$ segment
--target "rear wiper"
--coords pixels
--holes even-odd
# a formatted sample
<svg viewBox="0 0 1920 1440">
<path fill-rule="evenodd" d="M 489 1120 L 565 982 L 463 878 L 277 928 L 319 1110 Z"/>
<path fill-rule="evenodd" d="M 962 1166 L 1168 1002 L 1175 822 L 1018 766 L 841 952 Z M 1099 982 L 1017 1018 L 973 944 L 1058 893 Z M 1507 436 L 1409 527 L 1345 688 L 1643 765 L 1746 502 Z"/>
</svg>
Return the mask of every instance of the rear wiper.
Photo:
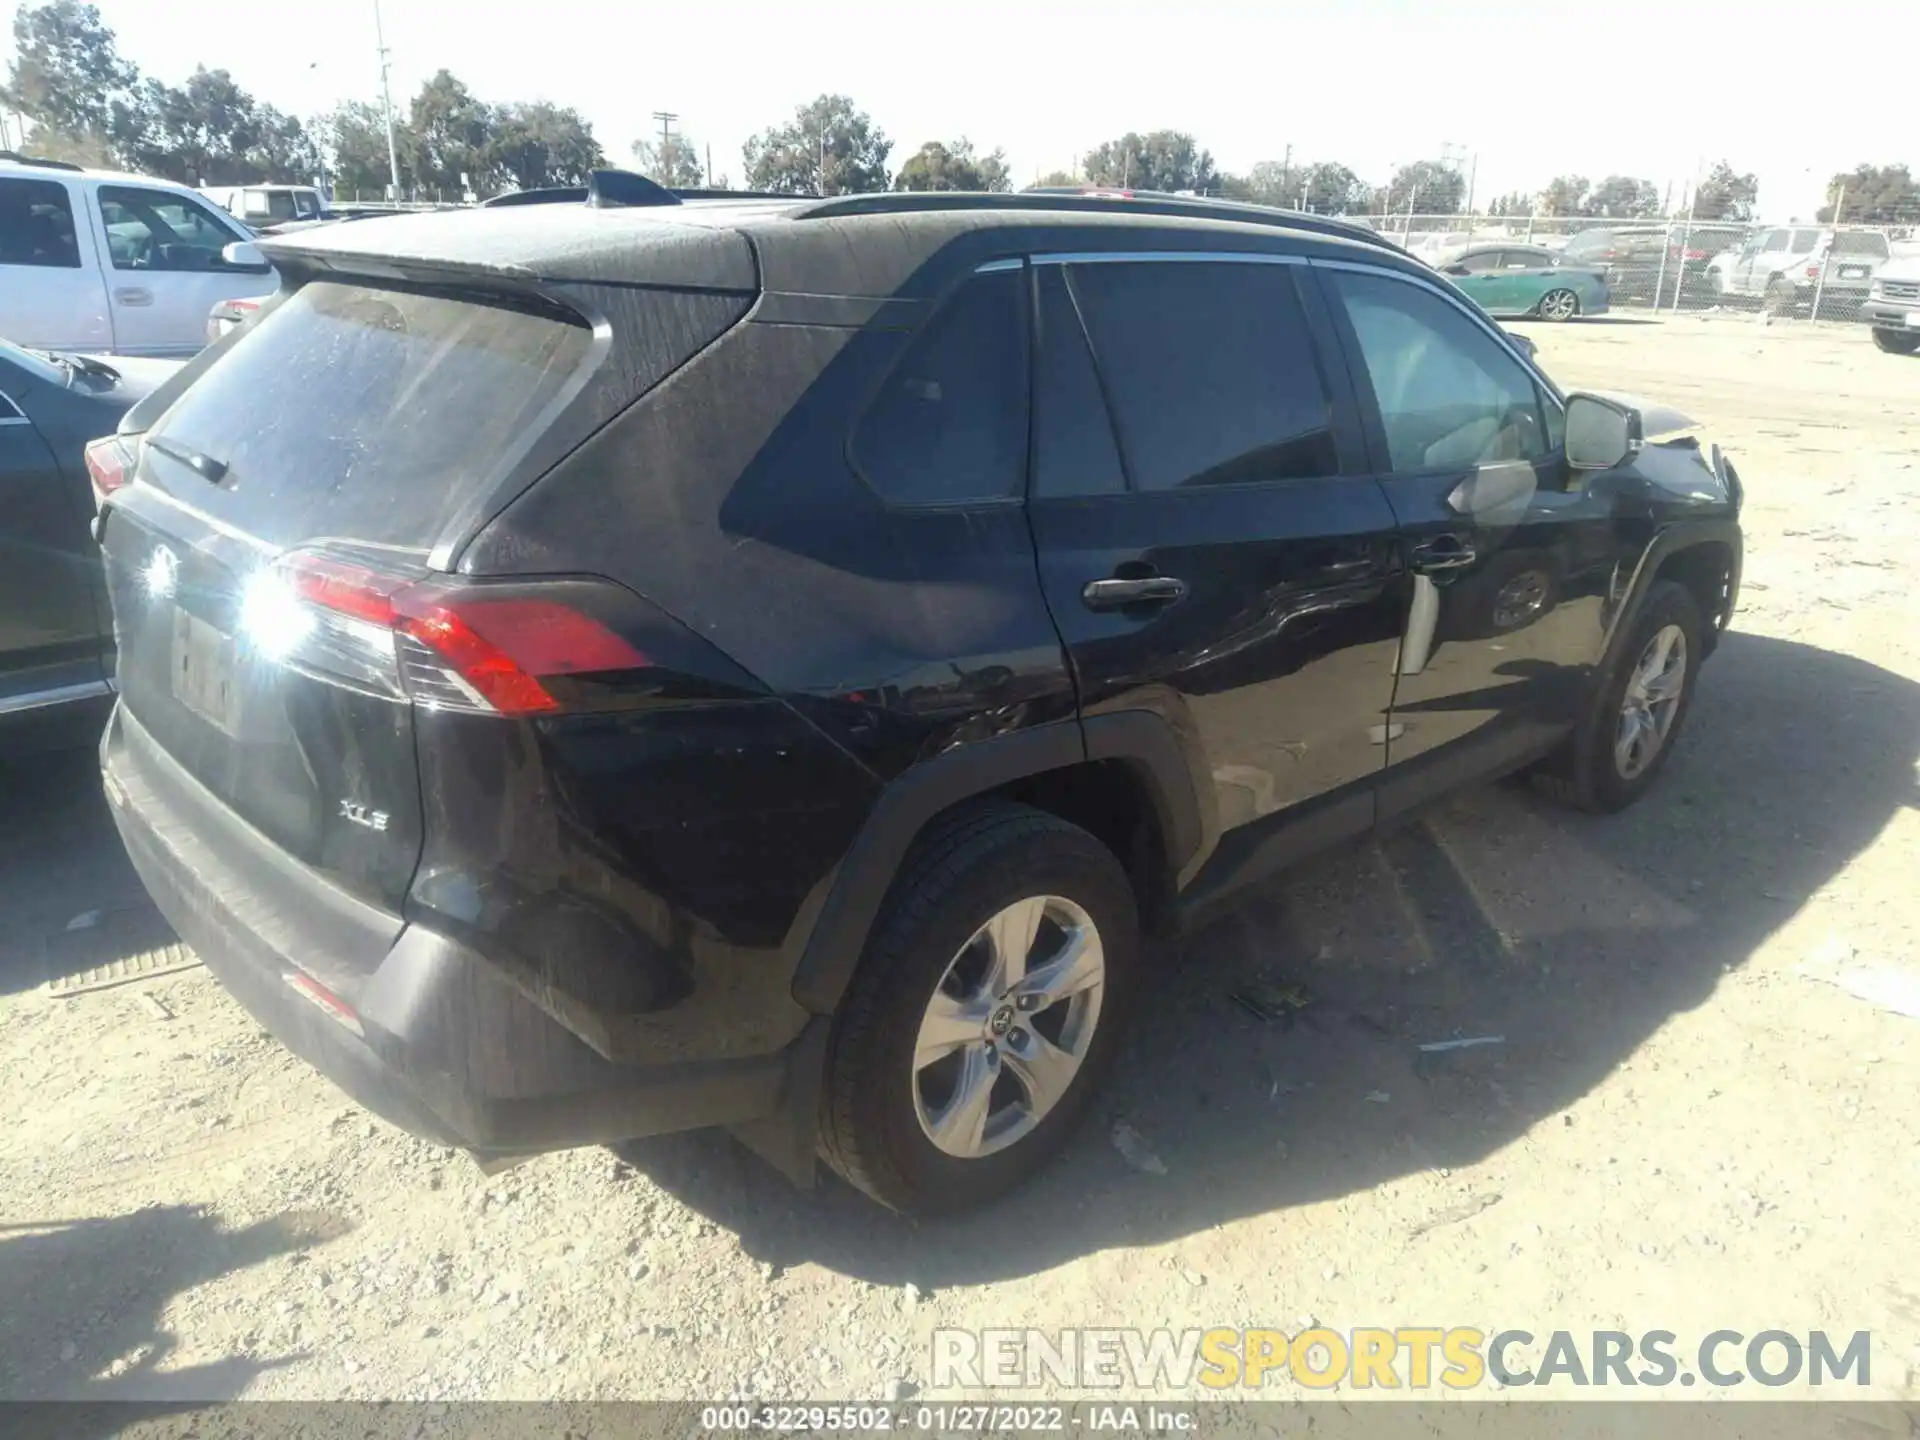
<svg viewBox="0 0 1920 1440">
<path fill-rule="evenodd" d="M 229 473 L 227 464 L 192 448 L 166 438 L 149 435 L 145 441 L 147 447 L 185 465 L 210 483 L 218 483 Z"/>
</svg>

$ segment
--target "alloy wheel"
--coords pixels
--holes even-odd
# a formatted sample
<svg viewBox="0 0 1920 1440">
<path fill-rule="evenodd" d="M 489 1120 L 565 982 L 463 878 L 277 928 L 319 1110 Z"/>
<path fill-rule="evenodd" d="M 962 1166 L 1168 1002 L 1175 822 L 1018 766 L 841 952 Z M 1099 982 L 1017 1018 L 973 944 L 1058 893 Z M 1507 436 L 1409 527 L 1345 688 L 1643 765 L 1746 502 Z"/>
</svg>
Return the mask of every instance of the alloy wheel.
<svg viewBox="0 0 1920 1440">
<path fill-rule="evenodd" d="M 1578 299 L 1572 291 L 1565 289 L 1557 289 L 1547 293 L 1540 302 L 1540 313 L 1545 318 L 1556 321 L 1563 321 L 1571 318 L 1578 313 Z"/>
<path fill-rule="evenodd" d="M 949 963 L 924 1010 L 914 1049 L 912 1083 L 915 1112 L 926 1138 L 947 1155 L 970 1160 L 1002 1150 L 1028 1135 L 1059 1103 L 1086 1059 L 1099 1021 L 1107 968 L 1099 932 L 1087 912 L 1071 900 L 1052 895 L 1023 898 L 1005 907 L 980 927 Z"/>
<path fill-rule="evenodd" d="M 1631 673 L 1621 707 L 1614 745 L 1615 766 L 1622 780 L 1633 780 L 1646 771 L 1661 751 L 1672 729 L 1687 679 L 1687 640 L 1679 625 L 1668 624 L 1655 633 L 1644 648 Z"/>
</svg>

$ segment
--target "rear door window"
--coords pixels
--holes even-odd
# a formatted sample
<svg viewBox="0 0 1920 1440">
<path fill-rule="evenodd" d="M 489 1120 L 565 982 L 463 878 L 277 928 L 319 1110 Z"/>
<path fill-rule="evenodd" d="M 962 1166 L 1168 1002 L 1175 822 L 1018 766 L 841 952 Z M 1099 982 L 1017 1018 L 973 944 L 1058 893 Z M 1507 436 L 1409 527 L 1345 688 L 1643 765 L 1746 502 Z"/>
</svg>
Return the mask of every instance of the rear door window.
<svg viewBox="0 0 1920 1440">
<path fill-rule="evenodd" d="M 1083 319 L 1111 411 L 1129 485 L 1138 492 L 1331 476 L 1339 470 L 1328 393 L 1295 282 L 1293 265 L 1200 261 L 1085 264 L 1069 268 L 1067 279 Z"/>
<path fill-rule="evenodd" d="M 219 463 L 226 472 L 216 486 L 163 456 L 149 462 L 218 516 L 271 541 L 288 542 L 326 535 L 427 548 L 467 499 L 480 492 L 532 443 L 588 355 L 593 339 L 585 323 L 556 312 L 510 307 L 457 296 L 316 280 L 286 299 L 224 353 L 161 419 L 152 435 Z"/>
<path fill-rule="evenodd" d="M 1792 232 L 1790 253 L 1797 255 L 1812 253 L 1819 241 L 1819 231 L 1810 229 L 1800 229 Z"/>
<path fill-rule="evenodd" d="M 58 182 L 0 176 L 0 264 L 52 268 L 81 268 L 81 262 L 71 203 L 66 186 Z"/>
<path fill-rule="evenodd" d="M 1034 394 L 1033 493 L 1037 496 L 1099 495 L 1122 492 L 1127 488 L 1116 441 L 1086 336 L 1062 266 L 1036 266 L 1037 293 Z"/>
<path fill-rule="evenodd" d="M 1018 497 L 1024 485 L 1027 445 L 1027 372 L 1022 269 L 1014 268 L 972 275 L 916 333 L 855 428 L 851 451 L 854 463 L 875 490 L 891 502 L 909 505 L 960 504 Z"/>
</svg>

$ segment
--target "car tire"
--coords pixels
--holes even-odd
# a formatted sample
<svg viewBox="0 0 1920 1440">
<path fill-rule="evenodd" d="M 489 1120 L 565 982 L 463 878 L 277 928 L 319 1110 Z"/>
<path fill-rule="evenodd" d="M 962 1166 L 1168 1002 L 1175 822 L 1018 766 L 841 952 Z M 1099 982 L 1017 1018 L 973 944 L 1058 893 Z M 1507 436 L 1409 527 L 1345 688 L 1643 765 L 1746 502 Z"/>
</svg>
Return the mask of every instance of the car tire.
<svg viewBox="0 0 1920 1440">
<path fill-rule="evenodd" d="M 905 1215 L 930 1216 L 970 1209 L 1000 1197 L 1038 1172 L 1072 1136 L 1123 1040 L 1139 974 L 1139 924 L 1133 887 L 1115 855 L 1087 831 L 1037 809 L 996 801 L 966 808 L 935 824 L 915 845 L 890 891 L 833 1026 L 821 1099 L 820 1151 L 831 1167 L 868 1196 Z M 1048 1007 L 1027 1010 L 1021 996 L 997 997 L 988 981 L 999 934 L 1023 934 L 1021 917 L 1037 902 L 1042 912 L 1031 933 L 1030 978 L 1037 979 L 1078 937 L 1096 944 L 1099 981 Z M 978 1019 L 982 1031 L 929 1061 L 923 1058 Z M 1038 1075 L 1054 1088 L 1044 1109 L 1034 1103 Z M 1070 1071 L 1058 1068 L 1061 1055 L 1076 1060 Z M 985 1088 L 977 1108 L 962 1103 Z"/>
<path fill-rule="evenodd" d="M 1872 334 L 1875 345 L 1884 352 L 1899 355 L 1910 356 L 1920 352 L 1920 332 L 1908 332 L 1882 328 L 1873 328 Z"/>
<path fill-rule="evenodd" d="M 1535 307 L 1535 313 L 1541 318 L 1555 322 L 1564 322 L 1580 314 L 1580 304 L 1576 292 L 1565 288 L 1556 288 L 1543 295 Z"/>
<path fill-rule="evenodd" d="M 1632 804 L 1652 786 L 1678 741 L 1691 703 L 1705 649 L 1707 623 L 1693 594 L 1677 582 L 1657 581 L 1651 586 L 1613 665 L 1593 695 L 1587 711 L 1561 750 L 1534 771 L 1537 784 L 1556 799 L 1592 813 L 1615 813 Z M 1679 668 L 1669 703 L 1649 702 L 1651 692 L 1666 693 L 1667 684 L 1649 685 L 1650 677 L 1670 674 L 1677 649 Z M 1651 724 L 1652 731 L 1637 730 L 1642 744 L 1629 746 L 1629 699 L 1640 724 Z M 1655 659 L 1664 643 L 1664 656 Z"/>
</svg>

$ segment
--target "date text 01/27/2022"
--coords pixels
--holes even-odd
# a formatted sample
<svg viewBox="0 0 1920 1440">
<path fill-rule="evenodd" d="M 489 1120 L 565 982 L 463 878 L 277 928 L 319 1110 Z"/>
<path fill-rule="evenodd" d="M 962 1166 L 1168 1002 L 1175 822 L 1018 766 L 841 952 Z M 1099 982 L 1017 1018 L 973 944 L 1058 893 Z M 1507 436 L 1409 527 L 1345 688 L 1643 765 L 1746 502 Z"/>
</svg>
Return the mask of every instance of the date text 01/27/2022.
<svg viewBox="0 0 1920 1440">
<path fill-rule="evenodd" d="M 1197 1428 L 1197 1417 L 1190 1410 L 1153 1404 L 1045 1404 L 1023 1405 L 955 1403 L 902 1405 L 722 1405 L 705 1407 L 700 1414 L 701 1429 L 713 1433 L 843 1432 L 848 1433 L 934 1433 L 1037 1434 L 1082 1431 L 1098 1433 L 1168 1432 L 1191 1433 Z"/>
</svg>

